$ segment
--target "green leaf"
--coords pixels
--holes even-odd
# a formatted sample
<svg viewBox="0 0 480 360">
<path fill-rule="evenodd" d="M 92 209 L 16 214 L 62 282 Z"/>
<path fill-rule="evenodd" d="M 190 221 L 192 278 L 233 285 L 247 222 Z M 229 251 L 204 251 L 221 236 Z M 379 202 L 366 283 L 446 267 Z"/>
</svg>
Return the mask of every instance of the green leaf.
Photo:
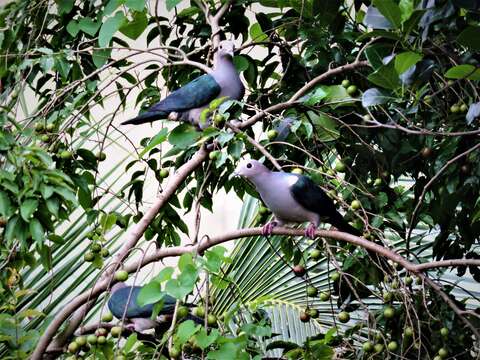
<svg viewBox="0 0 480 360">
<path fill-rule="evenodd" d="M 26 222 L 30 221 L 33 214 L 37 209 L 39 204 L 37 199 L 29 198 L 22 202 L 21 206 L 20 207 L 20 213 L 22 217 Z"/>
<path fill-rule="evenodd" d="M 188 265 L 194 266 L 193 258 L 192 253 L 183 253 L 179 259 L 178 263 L 178 267 L 181 272 L 182 272 L 185 270 Z"/>
<path fill-rule="evenodd" d="M 94 49 L 93 52 L 92 56 L 92 60 L 96 67 L 99 68 L 106 64 L 109 58 L 111 53 L 111 49 Z"/>
<path fill-rule="evenodd" d="M 400 0 L 399 5 L 399 6 L 401 13 L 401 20 L 402 24 L 410 18 L 413 12 L 415 7 L 414 0 Z"/>
<path fill-rule="evenodd" d="M 373 2 L 375 6 L 387 19 L 396 29 L 400 28 L 401 24 L 401 11 L 398 5 L 392 0 L 374 0 Z"/>
<path fill-rule="evenodd" d="M 101 26 L 98 40 L 100 47 L 107 47 L 109 44 L 113 36 L 120 28 L 125 21 L 125 17 L 122 11 L 117 11 L 114 16 L 107 19 Z"/>
<path fill-rule="evenodd" d="M 248 68 L 249 64 L 248 60 L 244 56 L 238 55 L 233 57 L 233 62 L 237 71 L 240 72 L 244 71 Z"/>
<path fill-rule="evenodd" d="M 67 24 L 66 28 L 69 34 L 73 37 L 75 37 L 78 33 L 80 31 L 80 27 L 77 21 L 73 20 L 72 20 Z"/>
<path fill-rule="evenodd" d="M 88 17 L 86 17 L 79 20 L 79 29 L 83 31 L 85 33 L 90 35 L 91 36 L 95 36 L 97 32 L 100 27 L 100 22 L 97 22 Z"/>
<path fill-rule="evenodd" d="M 143 12 L 135 12 L 132 21 L 128 22 L 121 26 L 120 31 L 121 32 L 128 37 L 133 40 L 137 39 L 144 31 L 148 25 L 148 20 L 146 14 Z"/>
<path fill-rule="evenodd" d="M 145 0 L 126 0 L 125 3 L 125 4 L 128 8 L 139 12 L 144 10 L 145 6 Z"/>
<path fill-rule="evenodd" d="M 377 85 L 385 88 L 394 90 L 399 87 L 400 83 L 398 74 L 395 69 L 394 61 L 390 61 L 387 65 L 383 65 L 374 72 L 368 76 L 368 80 Z"/>
<path fill-rule="evenodd" d="M 412 66 L 422 59 L 423 55 L 413 52 L 404 52 L 395 56 L 395 69 L 398 74 L 402 74 Z"/>
<path fill-rule="evenodd" d="M 168 138 L 169 141 L 173 146 L 181 148 L 186 148 L 195 143 L 199 139 L 201 135 L 192 124 L 182 123 L 172 130 Z"/>
<path fill-rule="evenodd" d="M 64 79 L 65 80 L 67 78 L 70 71 L 70 64 L 62 57 L 56 57 L 55 60 L 55 68 L 60 74 L 63 80 Z"/>
<path fill-rule="evenodd" d="M 163 299 L 165 295 L 165 293 L 161 291 L 161 287 L 159 282 L 155 281 L 152 281 L 142 287 L 137 298 L 137 302 L 139 306 L 143 306 L 147 304 L 152 304 L 157 302 Z"/>
<path fill-rule="evenodd" d="M 367 47 L 365 51 L 365 55 L 371 66 L 376 70 L 384 65 L 383 60 L 384 58 L 392 53 L 392 48 L 390 45 L 380 44 L 374 44 L 368 47 Z"/>
<path fill-rule="evenodd" d="M 124 0 L 110 0 L 105 7 L 103 11 L 103 15 L 106 16 L 107 16 L 114 12 L 119 6 L 123 4 Z"/>
<path fill-rule="evenodd" d="M 233 358 L 236 359 L 237 353 L 238 353 L 238 349 L 236 345 L 230 342 L 222 344 L 218 350 L 208 352 L 207 357 L 207 359 L 222 360 Z"/>
<path fill-rule="evenodd" d="M 182 1 L 183 0 L 166 0 L 166 5 L 167 11 L 170 11 Z"/>
<path fill-rule="evenodd" d="M 168 128 L 162 128 L 159 133 L 152 138 L 149 142 L 148 144 L 140 154 L 140 157 L 142 157 L 148 152 L 163 142 L 167 139 L 168 132 Z"/>
<path fill-rule="evenodd" d="M 212 344 L 213 344 L 218 337 L 220 332 L 216 329 L 212 329 L 212 330 L 208 336 L 207 333 L 205 329 L 203 328 L 202 327 L 196 336 L 195 335 L 196 343 L 202 350 L 207 348 Z"/>
<path fill-rule="evenodd" d="M 173 275 L 174 269 L 173 267 L 164 267 L 159 273 L 153 280 L 159 283 L 161 283 L 171 279 L 172 275 Z"/>
<path fill-rule="evenodd" d="M 38 219 L 34 218 L 30 220 L 29 225 L 29 229 L 33 239 L 34 239 L 37 244 L 39 244 L 43 243 L 44 239 L 45 239 L 44 234 L 45 236 L 43 227 Z"/>
<path fill-rule="evenodd" d="M 184 268 L 178 278 L 169 280 L 166 284 L 165 289 L 167 293 L 179 300 L 184 298 L 188 294 L 193 291 L 193 289 L 198 277 L 198 271 L 193 265 L 189 264 L 184 267 Z"/>
<path fill-rule="evenodd" d="M 179 325 L 176 333 L 176 337 L 178 338 L 180 345 L 182 345 L 188 341 L 200 328 L 200 325 L 196 326 L 196 325 L 192 320 L 188 320 L 183 322 Z"/>
<path fill-rule="evenodd" d="M 308 111 L 307 115 L 309 119 L 313 124 L 315 128 L 316 134 L 319 140 L 323 142 L 333 141 L 340 137 L 340 133 L 338 129 L 338 123 L 333 119 L 327 115 L 323 113 L 318 114 L 312 111 Z"/>
<path fill-rule="evenodd" d="M 391 100 L 392 100 L 396 99 L 391 96 L 376 88 L 372 88 L 367 90 L 362 94 L 362 106 L 366 108 L 366 107 L 378 105 L 383 104 Z"/>
<path fill-rule="evenodd" d="M 54 191 L 61 196 L 66 200 L 72 202 L 70 203 L 76 204 L 76 199 L 75 195 L 72 191 L 65 188 L 56 187 L 55 189 L 54 187 Z"/>
<path fill-rule="evenodd" d="M 263 32 L 259 23 L 254 23 L 250 28 L 249 33 L 252 40 L 252 41 L 257 42 L 261 42 L 266 41 L 268 40 L 268 36 Z"/>
<path fill-rule="evenodd" d="M 103 229 L 104 232 L 106 232 L 111 229 L 116 222 L 117 218 L 116 214 L 114 213 L 110 213 L 108 214 L 103 214 L 102 218 L 101 219 L 101 225 Z"/>
<path fill-rule="evenodd" d="M 3 217 L 7 218 L 13 214 L 13 210 L 11 202 L 9 197 L 7 193 L 1 190 L 0 191 L 0 213 Z"/>
<path fill-rule="evenodd" d="M 74 4 L 74 0 L 57 0 L 55 1 L 58 7 L 58 11 L 60 15 L 63 14 L 68 14 L 73 8 Z"/>
<path fill-rule="evenodd" d="M 133 348 L 138 339 L 137 333 L 135 332 L 128 337 L 125 343 L 123 350 L 125 353 L 129 353 Z"/>
<path fill-rule="evenodd" d="M 473 50 L 480 51 L 480 27 L 478 26 L 469 26 L 466 28 L 458 35 L 457 40 L 459 43 Z"/>
<path fill-rule="evenodd" d="M 455 66 L 451 68 L 445 73 L 445 77 L 453 79 L 461 79 L 480 80 L 480 69 L 475 67 L 476 66 L 468 64 L 465 64 L 461 65 Z"/>
<path fill-rule="evenodd" d="M 312 106 L 317 104 L 322 100 L 327 97 L 328 93 L 324 89 L 322 86 L 316 88 L 316 89 L 306 96 L 304 101 L 303 102 L 307 105 Z"/>
</svg>

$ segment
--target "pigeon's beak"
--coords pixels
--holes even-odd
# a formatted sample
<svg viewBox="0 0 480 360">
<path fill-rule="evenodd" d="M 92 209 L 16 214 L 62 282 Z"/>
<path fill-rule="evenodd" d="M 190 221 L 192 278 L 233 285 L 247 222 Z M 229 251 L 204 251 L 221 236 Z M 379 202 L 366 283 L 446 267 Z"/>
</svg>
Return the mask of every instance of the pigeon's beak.
<svg viewBox="0 0 480 360">
<path fill-rule="evenodd" d="M 238 166 L 234 171 L 232 174 L 232 177 L 238 177 L 242 176 L 242 173 L 240 167 Z"/>
</svg>

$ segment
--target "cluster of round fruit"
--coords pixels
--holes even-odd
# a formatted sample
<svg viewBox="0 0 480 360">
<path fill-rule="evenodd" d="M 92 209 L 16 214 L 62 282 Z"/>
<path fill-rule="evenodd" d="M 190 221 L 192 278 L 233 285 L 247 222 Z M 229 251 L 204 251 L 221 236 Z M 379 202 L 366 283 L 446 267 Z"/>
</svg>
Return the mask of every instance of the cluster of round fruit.
<svg viewBox="0 0 480 360">
<path fill-rule="evenodd" d="M 205 316 L 206 311 L 204 306 L 200 304 L 192 310 L 193 315 L 203 319 Z M 210 313 L 207 316 L 207 322 L 208 326 L 212 327 L 216 327 L 217 325 L 218 320 L 216 316 L 214 314 Z"/>
<path fill-rule="evenodd" d="M 346 79 L 344 79 L 341 83 L 341 85 L 345 88 L 348 95 L 353 96 L 357 94 L 358 89 L 356 85 L 351 84 L 350 80 Z"/>
<path fill-rule="evenodd" d="M 82 350 L 86 355 L 92 349 L 96 347 L 107 343 L 108 339 L 107 340 L 109 333 L 112 338 L 117 338 L 121 336 L 123 332 L 123 328 L 120 326 L 113 326 L 108 330 L 102 327 L 96 329 L 94 334 L 92 334 L 85 336 L 77 336 L 74 341 L 70 342 L 67 349 L 69 353 L 74 354 L 70 359 L 83 359 L 81 354 Z M 113 315 L 109 312 L 102 315 L 102 322 L 109 322 L 113 320 Z M 117 354 L 115 358 L 118 360 L 127 359 L 123 354 Z"/>
<path fill-rule="evenodd" d="M 456 103 L 458 104 L 453 104 L 450 108 L 450 112 L 454 114 L 461 113 L 466 113 L 468 110 L 468 105 L 467 105 L 464 103 Z"/>
<path fill-rule="evenodd" d="M 96 256 L 100 256 L 104 258 L 108 257 L 110 254 L 109 250 L 105 247 L 103 247 L 102 242 L 105 241 L 102 231 L 99 227 L 97 229 L 88 233 L 87 237 L 91 242 L 88 249 L 84 254 L 84 260 L 87 262 L 93 262 Z"/>
<path fill-rule="evenodd" d="M 37 122 L 35 125 L 35 131 L 39 134 L 41 134 L 40 139 L 43 143 L 48 143 L 52 140 L 51 135 L 55 130 L 56 129 L 55 124 L 52 123 L 46 124 L 43 122 Z"/>
<path fill-rule="evenodd" d="M 312 298 L 319 296 L 320 301 L 328 301 L 331 299 L 331 295 L 330 291 L 323 291 L 319 293 L 318 289 L 312 285 L 308 285 L 306 289 L 307 296 Z M 308 322 L 312 318 L 318 318 L 318 314 L 319 314 L 317 309 L 308 308 L 300 312 L 300 320 L 303 322 Z M 294 274 L 299 277 L 303 277 L 306 273 L 306 268 L 302 265 L 294 265 L 293 270 Z M 310 259 L 317 261 L 322 257 L 322 252 L 318 249 L 313 249 L 309 254 Z M 342 311 L 338 318 L 340 322 L 345 323 L 349 321 L 350 317 L 348 312 Z M 340 279 L 340 273 L 334 272 L 330 277 L 333 282 L 338 282 Z"/>
</svg>

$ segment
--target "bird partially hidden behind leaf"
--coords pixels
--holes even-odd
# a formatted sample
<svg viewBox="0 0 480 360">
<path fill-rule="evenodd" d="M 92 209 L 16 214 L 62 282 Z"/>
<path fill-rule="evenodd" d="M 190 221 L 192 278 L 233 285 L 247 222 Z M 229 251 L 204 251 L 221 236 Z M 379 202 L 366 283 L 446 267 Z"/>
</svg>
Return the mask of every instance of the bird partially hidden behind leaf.
<svg viewBox="0 0 480 360">
<path fill-rule="evenodd" d="M 143 306 L 139 306 L 137 300 L 140 294 L 141 286 L 128 286 L 124 283 L 118 283 L 112 287 L 110 298 L 108 302 L 108 307 L 111 313 L 118 319 L 124 319 L 125 327 L 129 330 L 142 333 L 147 330 L 152 329 L 158 330 L 161 333 L 165 331 L 170 327 L 177 299 L 165 294 L 163 306 L 155 320 L 151 320 L 154 304 L 147 304 Z M 194 315 L 188 314 L 186 318 L 194 321 L 199 324 L 203 324 L 204 320 Z M 186 304 L 191 308 L 192 304 Z"/>
<path fill-rule="evenodd" d="M 183 121 L 191 123 L 202 129 L 210 125 L 211 121 L 210 117 L 204 119 L 200 119 L 206 115 L 205 109 L 208 109 L 210 104 L 213 100 L 222 98 L 236 100 L 241 100 L 244 95 L 245 89 L 233 63 L 234 45 L 232 41 L 221 41 L 214 57 L 213 69 L 210 72 L 199 77 L 169 94 L 166 98 L 157 103 L 133 119 L 124 122 L 121 124 L 132 124 L 136 125 L 154 121 L 160 119 L 167 119 L 175 121 Z"/>
<path fill-rule="evenodd" d="M 315 239 L 315 232 L 322 219 L 334 226 L 339 230 L 355 235 L 360 235 L 360 232 L 349 224 L 337 210 L 333 202 L 320 187 L 315 184 L 311 179 L 303 175 L 269 170 L 266 166 L 256 160 L 248 160 L 240 163 L 233 174 L 245 177 L 252 182 L 263 201 L 272 212 L 275 219 L 263 226 L 263 235 L 270 235 L 274 227 L 293 222 L 297 223 L 310 222 L 305 231 L 305 236 Z"/>
</svg>

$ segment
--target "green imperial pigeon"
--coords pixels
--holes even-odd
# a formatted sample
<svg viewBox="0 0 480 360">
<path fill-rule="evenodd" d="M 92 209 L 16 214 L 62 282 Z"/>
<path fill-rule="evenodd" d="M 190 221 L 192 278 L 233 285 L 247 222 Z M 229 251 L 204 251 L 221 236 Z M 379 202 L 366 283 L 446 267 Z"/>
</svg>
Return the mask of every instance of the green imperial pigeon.
<svg viewBox="0 0 480 360">
<path fill-rule="evenodd" d="M 154 304 L 147 304 L 141 307 L 136 303 L 142 286 L 128 286 L 123 283 L 118 283 L 111 288 L 111 295 L 108 303 L 108 307 L 112 314 L 118 319 L 122 319 L 126 308 L 125 318 L 126 328 L 133 331 L 140 332 L 154 328 L 163 323 L 171 323 L 176 303 L 176 299 L 168 295 L 163 298 L 164 304 L 156 320 L 151 320 Z M 189 314 L 186 318 L 192 320 L 199 324 L 203 324 L 203 320 L 197 317 Z M 127 306 L 127 299 L 130 299 Z"/>
<path fill-rule="evenodd" d="M 305 176 L 291 173 L 272 171 L 261 163 L 255 160 L 242 161 L 235 170 L 235 174 L 246 178 L 254 184 L 263 201 L 272 212 L 274 216 L 274 220 L 264 225 L 262 233 L 266 236 L 271 234 L 274 227 L 290 222 L 302 223 L 308 221 L 309 224 L 305 231 L 305 235 L 313 239 L 315 236 L 315 232 L 320 223 L 320 219 L 324 219 L 341 231 L 345 231 L 354 235 L 360 235 L 359 231 L 354 228 L 346 222 L 341 214 L 337 211 L 333 202 L 320 187 L 315 184 L 311 179 Z"/>
<path fill-rule="evenodd" d="M 189 122 L 202 128 L 208 126 L 212 119 L 207 119 L 207 124 L 201 124 L 200 120 L 200 116 L 203 110 L 208 107 L 211 101 L 217 98 L 225 97 L 236 100 L 241 100 L 244 95 L 245 89 L 232 61 L 234 50 L 234 44 L 230 41 L 221 41 L 214 57 L 214 63 L 213 68 L 210 72 L 195 79 L 189 83 L 174 91 L 164 99 L 154 105 L 133 119 L 124 122 L 121 124 L 140 124 L 150 122 L 161 119 L 179 120 Z"/>
</svg>

